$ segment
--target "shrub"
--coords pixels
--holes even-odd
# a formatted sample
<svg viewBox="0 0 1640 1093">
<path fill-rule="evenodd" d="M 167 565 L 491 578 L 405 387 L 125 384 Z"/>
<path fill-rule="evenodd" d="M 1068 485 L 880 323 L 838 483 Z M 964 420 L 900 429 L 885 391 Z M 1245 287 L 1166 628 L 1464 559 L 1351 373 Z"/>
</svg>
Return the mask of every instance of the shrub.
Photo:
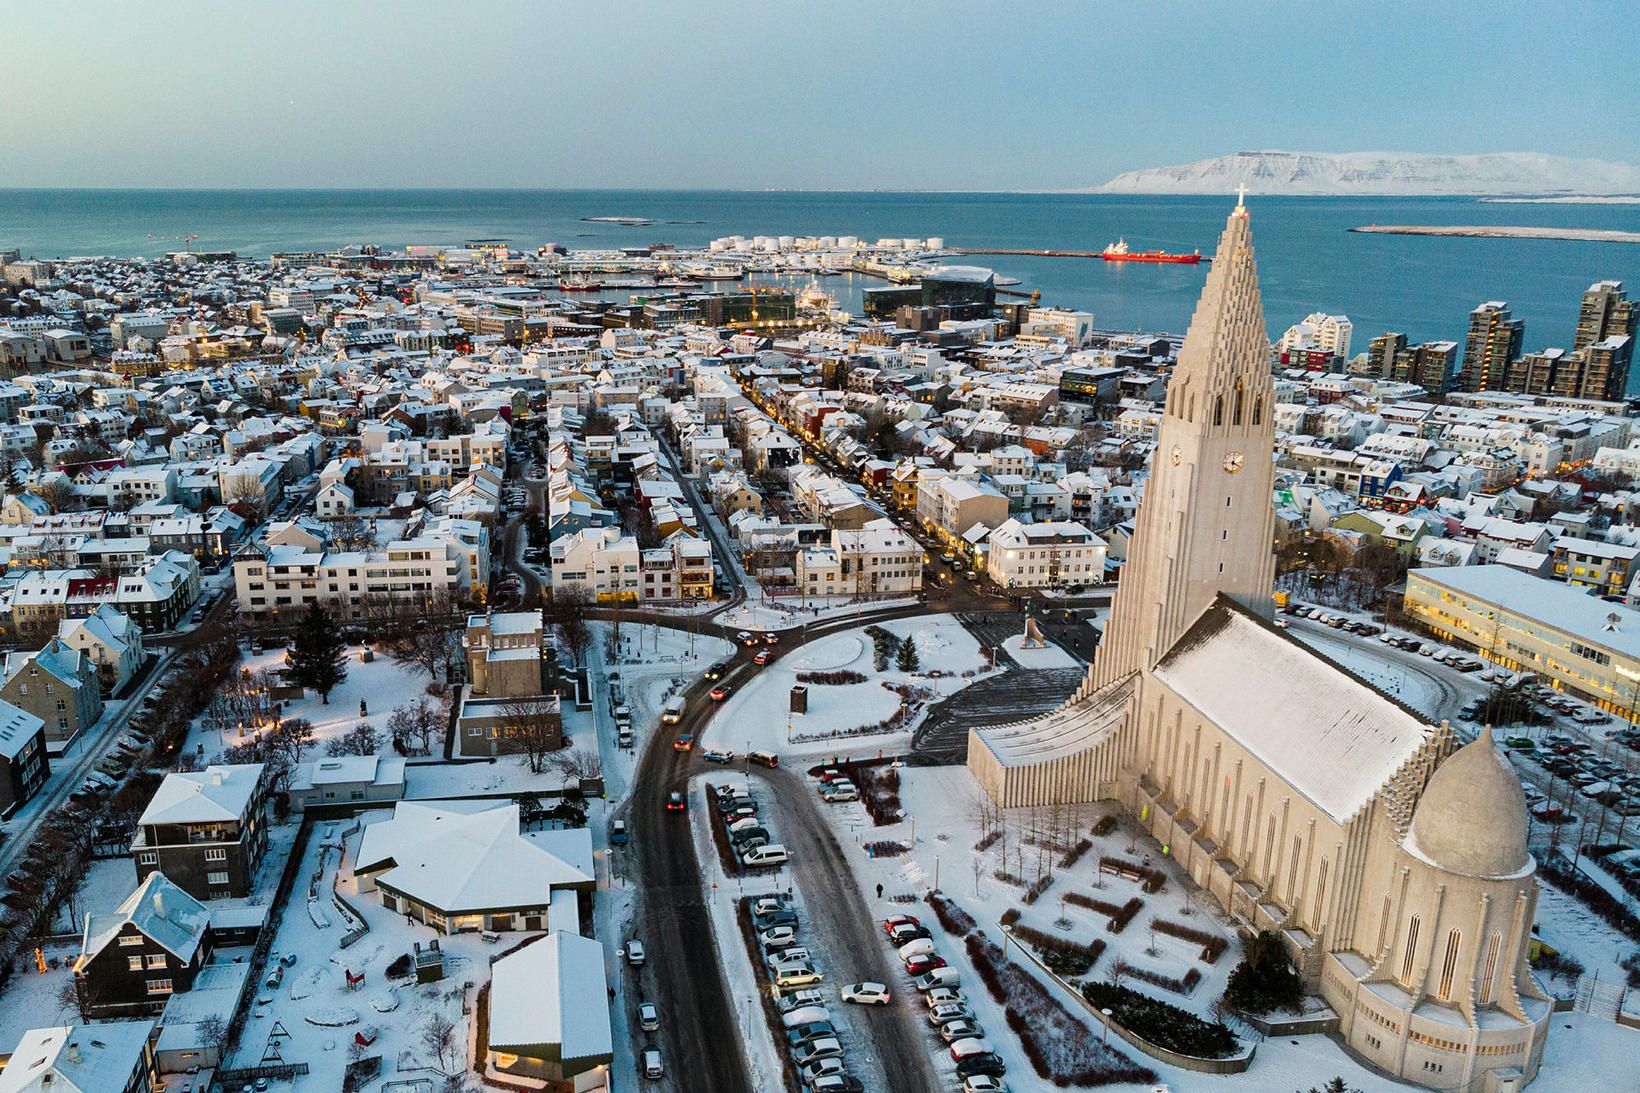
<svg viewBox="0 0 1640 1093">
<path fill-rule="evenodd" d="M 1550 858 L 1539 865 L 1538 876 L 1557 888 L 1575 896 L 1610 925 L 1624 934 L 1632 941 L 1640 942 L 1640 919 L 1594 879 L 1572 870 L 1562 856 Z"/>
<path fill-rule="evenodd" d="M 1087 839 L 1083 839 L 1064 854 L 1059 863 L 1060 869 L 1068 869 L 1074 866 L 1092 847 L 1092 842 Z"/>
<path fill-rule="evenodd" d="M 983 852 L 987 850 L 1001 839 L 1003 835 L 1003 831 L 999 829 L 990 832 L 977 841 L 973 848 L 975 852 Z"/>
<path fill-rule="evenodd" d="M 1096 837 L 1103 837 L 1108 835 L 1116 828 L 1117 822 L 1115 815 L 1107 814 L 1099 819 L 1092 828 L 1092 834 Z"/>
<path fill-rule="evenodd" d="M 1121 906 L 1102 900 L 1077 893 L 1069 893 L 1064 897 L 1067 903 L 1099 912 L 1108 916 L 1107 930 L 1113 934 L 1121 932 L 1145 905 L 1139 897 L 1132 897 Z"/>
<path fill-rule="evenodd" d="M 1047 890 L 1051 886 L 1053 879 L 1053 873 L 1045 873 L 1039 877 L 1028 887 L 1023 897 L 1024 904 L 1033 905 Z"/>
<path fill-rule="evenodd" d="M 1170 920 L 1158 919 L 1152 924 L 1158 932 L 1192 942 L 1203 947 L 1199 957 L 1204 963 L 1213 964 L 1221 956 L 1228 946 L 1228 940 L 1220 935 L 1206 931 L 1195 929 Z"/>
<path fill-rule="evenodd" d="M 977 928 L 977 921 L 948 897 L 937 891 L 929 891 L 925 898 L 943 928 L 955 937 L 963 937 Z"/>
<path fill-rule="evenodd" d="M 1027 885 L 1023 878 L 1002 869 L 993 870 L 993 878 L 1001 882 L 1016 887 L 1024 888 Z"/>
<path fill-rule="evenodd" d="M 978 932 L 966 938 L 967 953 L 991 996 L 1006 1007 L 1008 1026 L 1019 1036 L 1025 1055 L 1040 1078 L 1057 1086 L 1091 1086 L 1111 1084 L 1150 1084 L 1156 1081 L 1155 1071 L 1136 1065 L 1119 1052 L 1096 1037 L 1057 1000 L 1051 996 L 1043 984 L 1007 959 L 1001 948 Z"/>
<path fill-rule="evenodd" d="M 1275 934 L 1269 931 L 1262 931 L 1247 943 L 1245 956 L 1231 972 L 1225 994 L 1226 1002 L 1242 1012 L 1263 1015 L 1279 1009 L 1297 1012 L 1301 1006 L 1304 986 L 1285 948 Z"/>
<path fill-rule="evenodd" d="M 1007 926 L 1011 926 L 1017 923 L 1022 916 L 1020 909 L 1011 907 L 1006 910 L 1002 915 L 1000 920 L 1002 925 Z"/>
<path fill-rule="evenodd" d="M 404 953 L 395 958 L 388 966 L 386 970 L 386 976 L 390 979 L 401 978 L 409 975 L 412 969 L 412 959 L 410 954 Z"/>
<path fill-rule="evenodd" d="M 1126 987 L 1108 983 L 1090 981 L 1082 984 L 1081 989 L 1085 998 L 1097 1008 L 1112 1010 L 1112 1019 L 1125 1028 L 1155 1045 L 1183 1054 L 1206 1058 L 1223 1058 L 1236 1052 L 1241 1047 L 1231 1030 L 1221 1022 L 1210 1022 L 1181 1008 Z"/>
<path fill-rule="evenodd" d="M 1022 925 L 1015 925 L 1012 932 L 1014 939 L 1035 949 L 1042 956 L 1044 964 L 1057 974 L 1065 976 L 1078 976 L 1086 974 L 1096 962 L 1107 945 L 1101 938 L 1085 944 Z"/>
<path fill-rule="evenodd" d="M 868 678 L 865 674 L 849 669 L 828 671 L 809 671 L 797 673 L 796 680 L 800 683 L 824 686 L 841 686 L 867 682 Z"/>
<path fill-rule="evenodd" d="M 1201 973 L 1196 969 L 1190 968 L 1182 979 L 1176 979 L 1155 971 L 1120 961 L 1113 969 L 1113 975 L 1136 979 L 1179 994 L 1188 995 L 1201 980 Z"/>
</svg>

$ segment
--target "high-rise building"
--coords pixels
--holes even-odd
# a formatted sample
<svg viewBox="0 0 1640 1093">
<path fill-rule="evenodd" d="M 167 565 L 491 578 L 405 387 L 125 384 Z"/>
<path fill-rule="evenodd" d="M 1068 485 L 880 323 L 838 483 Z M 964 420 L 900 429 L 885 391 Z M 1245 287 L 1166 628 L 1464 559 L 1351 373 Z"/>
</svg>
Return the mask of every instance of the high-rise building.
<svg viewBox="0 0 1640 1093">
<path fill-rule="evenodd" d="M 1399 382 L 1413 383 L 1423 387 L 1431 394 L 1444 395 L 1456 387 L 1458 382 L 1460 361 L 1457 343 L 1450 341 L 1429 342 L 1406 348 L 1404 336 L 1396 335 L 1402 342 L 1402 346 L 1394 356 L 1387 377 Z"/>
<path fill-rule="evenodd" d="M 1406 350 L 1408 343 L 1406 335 L 1401 333 L 1387 332 L 1369 342 L 1368 359 L 1368 374 L 1376 377 L 1387 378 L 1391 376 L 1398 355 Z"/>
<path fill-rule="evenodd" d="M 1502 390 L 1505 385 L 1509 365 L 1521 352 L 1525 321 L 1513 319 L 1507 301 L 1487 301 L 1471 312 L 1469 329 L 1463 359 L 1462 384 L 1465 391 Z"/>
<path fill-rule="evenodd" d="M 1629 300 L 1623 290 L 1622 282 L 1609 280 L 1593 283 L 1583 295 L 1573 346 L 1574 351 L 1613 337 L 1626 336 L 1633 338 L 1637 333 L 1637 325 L 1640 321 L 1640 302 Z"/>
<path fill-rule="evenodd" d="M 1289 328 L 1278 343 L 1278 350 L 1283 353 L 1303 349 L 1322 349 L 1340 359 L 1348 359 L 1354 326 L 1346 316 L 1315 312 Z"/>
</svg>

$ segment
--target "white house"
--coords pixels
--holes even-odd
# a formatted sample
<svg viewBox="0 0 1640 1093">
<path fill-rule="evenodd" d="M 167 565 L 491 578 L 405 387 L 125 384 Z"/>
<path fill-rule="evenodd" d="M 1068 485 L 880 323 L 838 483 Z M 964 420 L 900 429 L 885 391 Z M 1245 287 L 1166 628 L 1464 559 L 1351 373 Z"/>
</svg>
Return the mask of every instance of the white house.
<svg viewBox="0 0 1640 1093">
<path fill-rule="evenodd" d="M 987 554 L 987 573 L 1002 588 L 1057 588 L 1098 583 L 1103 579 L 1108 547 L 1104 540 L 1081 524 L 1069 521 L 1023 524 L 1016 519 L 1009 519 L 991 532 Z"/>
</svg>

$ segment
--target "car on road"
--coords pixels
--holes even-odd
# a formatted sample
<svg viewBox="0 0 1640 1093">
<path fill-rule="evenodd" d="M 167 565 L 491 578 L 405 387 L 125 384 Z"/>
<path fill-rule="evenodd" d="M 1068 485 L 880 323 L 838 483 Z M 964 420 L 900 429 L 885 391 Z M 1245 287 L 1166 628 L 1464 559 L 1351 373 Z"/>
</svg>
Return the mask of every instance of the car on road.
<svg viewBox="0 0 1640 1093">
<path fill-rule="evenodd" d="M 867 1005 L 887 1005 L 892 997 L 889 989 L 885 984 L 866 981 L 846 985 L 841 988 L 840 995 L 845 1002 Z"/>
<path fill-rule="evenodd" d="M 736 634 L 736 639 L 742 646 L 753 646 L 759 643 L 756 635 L 750 631 L 742 630 Z"/>
<path fill-rule="evenodd" d="M 775 631 L 768 631 L 763 636 L 763 640 L 766 644 L 771 646 L 778 645 L 781 639 L 779 633 Z"/>
<path fill-rule="evenodd" d="M 629 965 L 636 966 L 642 966 L 646 961 L 646 953 L 643 943 L 636 939 L 630 939 L 626 946 L 626 958 Z"/>
<path fill-rule="evenodd" d="M 624 819 L 616 819 L 611 821 L 608 840 L 610 844 L 616 846 L 625 845 L 628 841 L 627 827 Z"/>
<path fill-rule="evenodd" d="M 732 762 L 735 757 L 732 751 L 717 749 L 706 749 L 702 751 L 702 758 L 710 762 L 725 764 Z"/>
<path fill-rule="evenodd" d="M 687 799 L 682 791 L 670 791 L 664 808 L 668 811 L 677 811 L 679 812 L 687 810 Z"/>
<path fill-rule="evenodd" d="M 958 1019 L 938 1027 L 938 1032 L 942 1039 L 949 1044 L 961 1039 L 982 1037 L 984 1033 L 978 1022 L 970 1019 Z"/>
<path fill-rule="evenodd" d="M 707 669 L 705 673 L 705 678 L 709 681 L 715 681 L 721 678 L 728 672 L 730 665 L 726 662 L 720 662 L 714 664 Z"/>
<path fill-rule="evenodd" d="M 644 1050 L 642 1058 L 644 1076 L 649 1079 L 657 1079 L 664 1076 L 664 1069 L 660 1051 L 653 1049 Z"/>
<path fill-rule="evenodd" d="M 769 649 L 762 649 L 754 657 L 754 663 L 759 666 L 766 666 L 773 658 L 773 651 Z"/>
<path fill-rule="evenodd" d="M 709 697 L 714 701 L 722 702 L 727 699 L 732 692 L 732 688 L 729 685 L 721 684 L 710 690 Z"/>
<path fill-rule="evenodd" d="M 654 1003 L 648 1002 L 641 1002 L 637 1008 L 637 1013 L 640 1029 L 644 1031 L 658 1031 L 659 1027 L 658 1009 Z"/>
<path fill-rule="evenodd" d="M 693 746 L 693 738 L 691 734 L 684 733 L 675 738 L 673 745 L 674 750 L 686 752 L 692 750 Z"/>
<path fill-rule="evenodd" d="M 779 759 L 777 755 L 763 751 L 752 751 L 747 754 L 747 763 L 756 764 L 772 769 L 779 766 Z"/>
</svg>

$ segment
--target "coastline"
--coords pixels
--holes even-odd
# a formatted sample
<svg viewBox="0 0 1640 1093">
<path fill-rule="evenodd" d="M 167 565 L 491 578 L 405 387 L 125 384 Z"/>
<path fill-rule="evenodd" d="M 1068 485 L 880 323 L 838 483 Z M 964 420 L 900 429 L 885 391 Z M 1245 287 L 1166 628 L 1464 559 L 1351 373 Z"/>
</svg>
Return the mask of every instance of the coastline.
<svg viewBox="0 0 1640 1093">
<path fill-rule="evenodd" d="M 1450 237 L 1554 240 L 1640 244 L 1640 232 L 1616 230 L 1493 225 L 1467 225 L 1449 226 L 1427 225 L 1371 225 L 1354 227 L 1347 230 L 1358 233 Z"/>
</svg>

